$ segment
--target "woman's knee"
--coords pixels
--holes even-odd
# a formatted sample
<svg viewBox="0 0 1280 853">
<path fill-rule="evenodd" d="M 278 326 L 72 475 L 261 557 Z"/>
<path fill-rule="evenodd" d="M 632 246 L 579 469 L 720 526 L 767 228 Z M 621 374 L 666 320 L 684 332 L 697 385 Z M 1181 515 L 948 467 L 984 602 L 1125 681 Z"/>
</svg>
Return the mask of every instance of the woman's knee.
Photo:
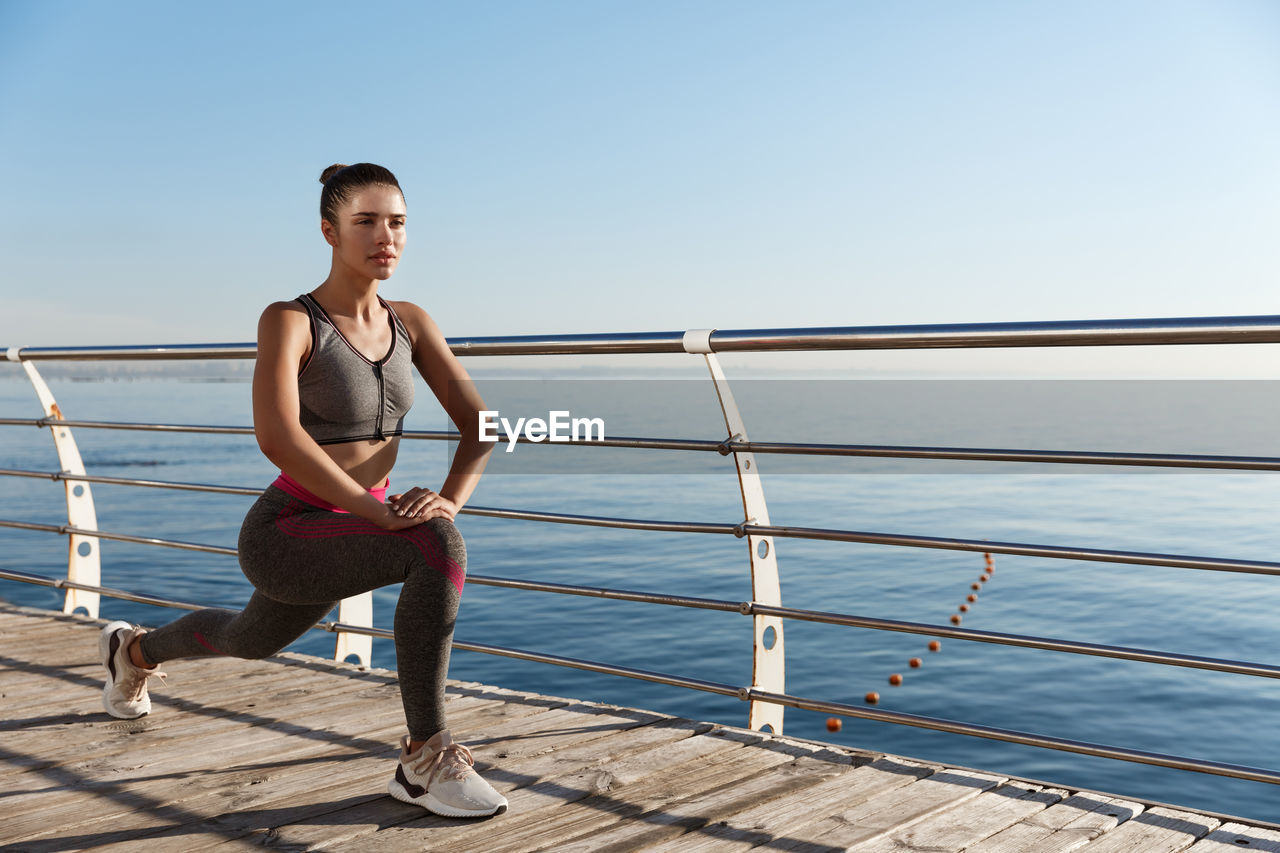
<svg viewBox="0 0 1280 853">
<path fill-rule="evenodd" d="M 425 522 L 424 526 L 428 526 L 436 536 L 442 556 L 465 572 L 467 559 L 465 542 L 453 521 L 446 518 L 434 518 Z"/>
</svg>

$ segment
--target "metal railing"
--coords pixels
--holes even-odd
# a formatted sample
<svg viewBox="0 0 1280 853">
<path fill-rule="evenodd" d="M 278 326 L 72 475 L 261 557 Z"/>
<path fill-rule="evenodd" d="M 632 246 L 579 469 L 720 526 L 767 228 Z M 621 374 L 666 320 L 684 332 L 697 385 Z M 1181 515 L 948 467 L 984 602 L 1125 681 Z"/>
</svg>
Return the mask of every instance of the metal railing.
<svg viewBox="0 0 1280 853">
<path fill-rule="evenodd" d="M 1280 679 L 1280 666 L 1054 638 L 1003 633 L 781 606 L 773 544 L 774 537 L 865 543 L 1269 575 L 1280 575 L 1280 563 L 1079 547 L 776 525 L 769 522 L 753 454 L 935 459 L 1266 471 L 1280 470 L 1280 457 L 1094 452 L 1022 449 L 751 442 L 715 352 L 762 351 L 1280 343 L 1280 315 L 1180 319 L 670 332 L 641 334 L 492 337 L 450 340 L 458 356 L 684 352 L 703 356 L 716 386 L 726 424 L 727 439 L 703 440 L 615 436 L 594 445 L 715 453 L 734 457 L 745 509 L 742 520 L 701 522 L 607 517 L 470 506 L 461 512 L 486 517 L 611 528 L 727 535 L 747 540 L 753 584 L 751 601 L 731 601 L 469 574 L 469 584 L 738 613 L 754 620 L 753 678 L 750 686 L 733 685 L 533 651 L 454 641 L 455 648 L 627 677 L 739 698 L 750 703 L 749 726 L 782 731 L 782 708 L 791 707 L 1261 782 L 1280 783 L 1280 771 L 1163 754 L 792 695 L 783 689 L 783 620 L 796 620 Z M 65 484 L 69 523 L 47 524 L 0 519 L 0 526 L 67 535 L 72 540 L 66 579 L 0 569 L 0 578 L 65 589 L 65 611 L 81 609 L 96 617 L 98 595 L 189 610 L 203 606 L 101 586 L 95 541 L 107 539 L 232 555 L 235 549 L 97 529 L 90 483 L 247 495 L 262 491 L 247 487 L 96 476 L 84 472 L 71 429 L 108 429 L 249 435 L 253 429 L 241 426 L 109 422 L 65 419 L 33 364 L 40 361 L 254 358 L 252 343 L 172 346 L 9 348 L 7 358 L 22 364 L 44 406 L 44 418 L 0 418 L 0 425 L 48 427 L 52 432 L 63 470 L 55 472 L 0 468 L 0 476 L 42 478 Z M 338 620 L 315 626 L 337 634 L 337 659 L 355 654 L 368 664 L 368 638 L 393 635 L 372 625 L 366 598 L 340 610 Z M 452 432 L 405 432 L 407 439 L 456 440 Z"/>
</svg>

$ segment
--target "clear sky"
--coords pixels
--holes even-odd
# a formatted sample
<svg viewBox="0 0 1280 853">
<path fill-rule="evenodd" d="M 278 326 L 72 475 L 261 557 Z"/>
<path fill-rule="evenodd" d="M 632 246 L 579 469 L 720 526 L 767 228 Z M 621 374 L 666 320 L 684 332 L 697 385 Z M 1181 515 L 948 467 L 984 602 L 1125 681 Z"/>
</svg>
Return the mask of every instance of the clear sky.
<svg viewBox="0 0 1280 853">
<path fill-rule="evenodd" d="M 314 288 L 329 270 L 317 215 L 320 171 L 330 163 L 369 160 L 393 168 L 405 189 L 410 216 L 408 250 L 383 295 L 422 303 L 449 336 L 1278 313 L 1280 194 L 1280 4 L 1266 0 L 1152 0 L 867 2 L 662 0 L 441 3 L 218 2 L 209 3 L 0 0 L 0 289 L 0 346 L 252 340 L 262 306 Z"/>
</svg>

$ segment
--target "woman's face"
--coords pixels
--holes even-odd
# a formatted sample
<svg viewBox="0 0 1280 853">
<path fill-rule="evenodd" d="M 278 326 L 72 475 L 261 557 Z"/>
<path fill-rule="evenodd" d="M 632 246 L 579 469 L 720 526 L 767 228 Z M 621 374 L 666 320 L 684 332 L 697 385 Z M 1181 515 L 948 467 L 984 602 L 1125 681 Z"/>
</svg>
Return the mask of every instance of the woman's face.
<svg viewBox="0 0 1280 853">
<path fill-rule="evenodd" d="M 394 187 L 371 185 L 358 190 L 347 203 L 338 210 L 336 229 L 331 222 L 322 219 L 322 231 L 327 241 L 335 250 L 335 259 L 359 275 L 375 279 L 388 279 L 395 269 L 405 244 L 406 207 L 401 193 Z"/>
</svg>

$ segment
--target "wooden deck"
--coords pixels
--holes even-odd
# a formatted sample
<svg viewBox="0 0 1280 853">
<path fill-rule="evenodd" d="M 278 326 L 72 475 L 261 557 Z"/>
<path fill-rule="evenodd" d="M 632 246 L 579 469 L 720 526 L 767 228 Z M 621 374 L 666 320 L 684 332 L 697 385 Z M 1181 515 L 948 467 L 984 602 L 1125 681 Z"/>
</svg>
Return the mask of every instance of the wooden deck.
<svg viewBox="0 0 1280 853">
<path fill-rule="evenodd" d="M 478 768 L 510 800 L 510 812 L 484 821 L 439 818 L 385 795 L 403 723 L 395 675 L 290 654 L 263 661 L 204 659 L 172 663 L 168 683 L 153 689 L 154 712 L 138 721 L 114 720 L 103 713 L 96 636 L 101 622 L 0 605 L 0 851 L 192 851 L 229 845 L 329 851 L 732 851 L 752 849 L 809 851 L 969 851 L 979 853 L 1034 851 L 1280 851 L 1280 831 L 1116 797 L 1071 791 L 984 773 L 615 707 L 458 682 L 449 683 L 449 720 L 457 739 L 474 747 Z"/>
</svg>

